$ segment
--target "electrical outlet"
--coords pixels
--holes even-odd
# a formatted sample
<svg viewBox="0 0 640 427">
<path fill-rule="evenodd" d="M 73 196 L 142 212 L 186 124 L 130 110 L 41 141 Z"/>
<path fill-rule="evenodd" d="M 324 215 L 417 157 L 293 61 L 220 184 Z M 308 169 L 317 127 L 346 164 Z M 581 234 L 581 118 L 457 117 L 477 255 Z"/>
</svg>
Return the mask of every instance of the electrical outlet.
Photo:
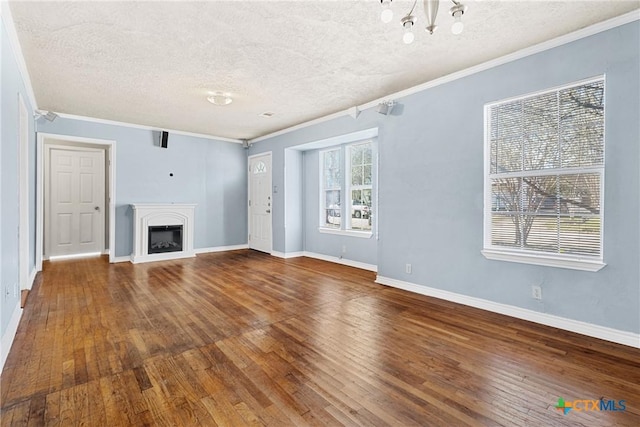
<svg viewBox="0 0 640 427">
<path fill-rule="evenodd" d="M 536 299 L 537 300 L 542 300 L 542 291 L 541 286 L 536 285 L 532 285 L 532 298 Z"/>
<path fill-rule="evenodd" d="M 412 265 L 408 263 L 405 266 L 405 271 L 407 274 L 411 274 L 412 272 Z"/>
</svg>

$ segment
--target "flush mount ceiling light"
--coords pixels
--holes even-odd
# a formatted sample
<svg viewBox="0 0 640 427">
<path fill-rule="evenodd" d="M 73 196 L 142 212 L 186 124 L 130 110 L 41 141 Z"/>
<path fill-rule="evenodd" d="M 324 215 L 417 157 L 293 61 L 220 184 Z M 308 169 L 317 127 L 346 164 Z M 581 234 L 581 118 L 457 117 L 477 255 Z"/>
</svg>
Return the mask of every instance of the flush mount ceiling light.
<svg viewBox="0 0 640 427">
<path fill-rule="evenodd" d="M 274 116 L 275 114 L 274 112 L 266 111 L 268 112 L 264 112 L 260 114 L 259 113 L 259 117 L 266 118 L 270 118 Z"/>
<path fill-rule="evenodd" d="M 227 105 L 233 102 L 233 100 L 230 95 L 231 94 L 220 92 L 210 92 L 210 94 L 207 98 L 208 101 L 214 105 L 223 106 Z"/>
<path fill-rule="evenodd" d="M 425 31 L 432 35 L 437 28 L 435 23 L 438 11 L 440 0 L 423 0 L 424 10 L 426 21 Z M 401 19 L 401 23 L 404 30 L 403 38 L 404 44 L 411 44 L 414 40 L 413 28 L 416 22 L 416 18 L 413 13 L 417 5 L 418 0 L 414 0 L 411 10 Z M 466 6 L 455 0 L 450 0 L 453 4 L 448 13 L 453 17 L 454 21 L 451 28 L 452 33 L 458 35 L 463 31 L 464 25 L 461 19 L 466 10 Z M 389 23 L 393 18 L 393 12 L 391 9 L 391 4 L 393 0 L 380 0 L 382 11 L 380 16 L 383 23 Z"/>
</svg>

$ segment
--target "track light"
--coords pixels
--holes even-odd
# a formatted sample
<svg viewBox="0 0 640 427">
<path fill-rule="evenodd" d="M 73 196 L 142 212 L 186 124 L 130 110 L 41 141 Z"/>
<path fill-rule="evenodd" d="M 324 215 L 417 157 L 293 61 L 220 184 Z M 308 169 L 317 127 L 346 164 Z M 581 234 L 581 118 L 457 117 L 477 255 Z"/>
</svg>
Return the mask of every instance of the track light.
<svg viewBox="0 0 640 427">
<path fill-rule="evenodd" d="M 36 120 L 42 117 L 46 119 L 47 121 L 52 122 L 53 122 L 58 116 L 55 112 L 43 110 L 35 110 L 34 115 L 34 117 Z"/>
<path fill-rule="evenodd" d="M 396 102 L 392 100 L 390 101 L 384 101 L 379 103 L 376 108 L 377 112 L 381 114 L 386 115 L 390 114 L 394 107 L 396 103 Z"/>
</svg>

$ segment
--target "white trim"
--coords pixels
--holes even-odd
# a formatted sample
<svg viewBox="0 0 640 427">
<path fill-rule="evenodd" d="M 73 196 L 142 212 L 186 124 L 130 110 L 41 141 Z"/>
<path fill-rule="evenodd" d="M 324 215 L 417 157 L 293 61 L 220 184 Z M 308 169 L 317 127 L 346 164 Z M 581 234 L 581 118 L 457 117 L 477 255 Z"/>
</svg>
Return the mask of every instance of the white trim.
<svg viewBox="0 0 640 427">
<path fill-rule="evenodd" d="M 337 229 L 325 227 L 319 227 L 318 230 L 320 233 L 325 234 L 339 235 L 352 237 L 363 238 L 371 238 L 373 234 L 372 231 L 360 231 L 348 229 Z"/>
<path fill-rule="evenodd" d="M 131 257 L 130 255 L 128 256 L 121 256 L 110 258 L 110 263 L 114 263 L 131 262 Z"/>
<path fill-rule="evenodd" d="M 36 146 L 36 271 L 42 271 L 44 232 L 44 168 L 45 164 L 43 156 L 45 151 L 44 146 L 47 139 L 53 139 L 66 142 L 99 145 L 105 152 L 105 158 L 107 158 L 109 163 L 106 169 L 106 176 L 105 189 L 108 202 L 109 216 L 109 234 L 108 238 L 109 246 L 109 262 L 113 264 L 115 256 L 116 184 L 116 140 L 111 140 L 38 132 Z"/>
<path fill-rule="evenodd" d="M 376 283 L 389 286 L 427 296 L 432 297 L 497 313 L 581 334 L 633 347 L 640 348 L 640 334 L 619 330 L 553 315 L 473 297 L 439 289 L 433 288 L 378 275 L 376 279 Z"/>
<path fill-rule="evenodd" d="M 26 94 L 33 110 L 38 109 L 38 106 L 28 70 L 23 54 L 9 5 L 9 1 L 0 1 L 0 16 L 5 26 L 11 48 L 17 64 L 20 76 L 24 84 L 27 93 Z"/>
<path fill-rule="evenodd" d="M 329 151 L 333 148 L 336 148 L 342 145 L 363 142 L 374 139 L 378 137 L 378 127 L 375 127 L 353 132 L 347 134 L 343 134 L 323 139 L 297 145 L 289 148 L 298 151 L 306 151 L 320 149 L 327 149 L 323 151 Z"/>
<path fill-rule="evenodd" d="M 57 113 L 59 117 L 67 119 L 77 120 L 101 124 L 111 125 L 145 130 L 158 131 L 166 131 L 172 134 L 176 134 L 181 135 L 207 139 L 212 139 L 220 141 L 242 144 L 242 140 L 223 137 L 212 135 L 189 132 L 172 129 L 162 128 L 125 122 L 110 120 L 64 113 Z"/>
<path fill-rule="evenodd" d="M 18 131 L 19 135 L 18 140 L 19 145 L 18 150 L 19 192 L 19 225 L 18 229 L 19 241 L 19 285 L 20 289 L 30 289 L 30 284 L 28 283 L 30 255 L 30 214 L 29 191 L 29 163 L 30 159 L 29 154 L 30 135 L 29 126 L 29 112 L 22 94 L 18 92 Z"/>
<path fill-rule="evenodd" d="M 28 285 L 30 287 L 26 288 L 29 290 L 32 289 L 37 273 L 37 269 L 34 267 L 31 271 L 29 276 Z"/>
<path fill-rule="evenodd" d="M 273 251 L 272 250 L 271 255 L 280 258 L 286 259 L 293 258 L 302 257 L 304 256 L 304 252 L 302 251 L 285 253 L 277 251 Z"/>
<path fill-rule="evenodd" d="M 521 252 L 512 252 L 504 250 L 483 249 L 481 252 L 487 259 L 492 260 L 512 262 L 536 265 L 563 268 L 593 272 L 596 272 L 605 267 L 607 264 L 599 260 L 595 260 L 575 258 L 570 258 L 556 257 L 545 254 L 536 254 Z"/>
<path fill-rule="evenodd" d="M 15 338 L 20 321 L 23 311 L 20 306 L 20 299 L 18 299 L 15 307 L 11 317 L 3 335 L 1 340 L 0 347 L 0 373 L 3 368 L 10 351 L 12 345 Z"/>
<path fill-rule="evenodd" d="M 377 272 L 377 266 L 375 265 L 352 260 L 310 252 L 304 251 L 302 256 L 321 260 L 335 263 L 348 266 L 370 271 Z"/>
<path fill-rule="evenodd" d="M 193 249 L 196 254 L 200 254 L 231 251 L 246 249 L 249 248 L 248 244 L 241 244 L 239 245 L 233 245 L 225 246 L 211 247 Z"/>
<path fill-rule="evenodd" d="M 445 84 L 493 68 L 573 42 L 629 23 L 640 20 L 640 10 L 635 10 L 630 12 L 590 26 L 520 50 L 512 53 L 453 73 L 424 83 L 377 99 L 355 107 L 360 111 L 375 107 L 381 102 L 409 96 L 437 86 Z M 337 118 L 351 114 L 353 107 L 349 107 L 348 109 L 290 127 L 250 140 L 249 143 L 254 143 Z"/>
</svg>

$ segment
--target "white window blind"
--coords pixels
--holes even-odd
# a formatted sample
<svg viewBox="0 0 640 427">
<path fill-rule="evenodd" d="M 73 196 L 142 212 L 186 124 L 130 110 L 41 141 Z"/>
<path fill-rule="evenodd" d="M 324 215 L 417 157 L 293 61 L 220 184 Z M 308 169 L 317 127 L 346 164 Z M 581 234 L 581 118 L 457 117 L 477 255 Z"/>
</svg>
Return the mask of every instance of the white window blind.
<svg viewBox="0 0 640 427">
<path fill-rule="evenodd" d="M 604 172 L 604 78 L 593 80 L 517 99 L 494 103 L 486 107 L 486 146 L 488 161 L 485 188 L 487 200 L 485 211 L 485 249 L 515 253 L 545 255 L 568 259 L 602 260 L 602 191 Z"/>
</svg>

